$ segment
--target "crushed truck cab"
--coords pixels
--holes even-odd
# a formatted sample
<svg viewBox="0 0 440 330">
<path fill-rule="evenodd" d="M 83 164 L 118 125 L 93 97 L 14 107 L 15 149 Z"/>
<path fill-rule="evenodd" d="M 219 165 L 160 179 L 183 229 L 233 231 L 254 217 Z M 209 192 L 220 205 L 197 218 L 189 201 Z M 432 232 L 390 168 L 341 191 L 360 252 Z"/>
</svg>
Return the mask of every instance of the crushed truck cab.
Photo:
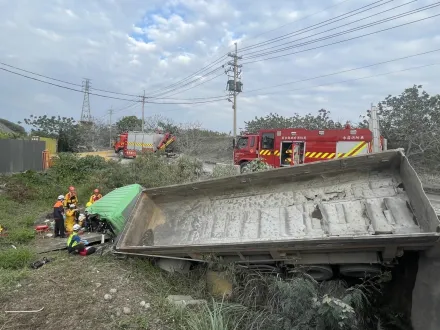
<svg viewBox="0 0 440 330">
<path fill-rule="evenodd" d="M 395 260 L 408 250 L 423 250 L 432 246 L 439 240 L 440 223 L 416 173 L 401 150 L 389 150 L 384 152 L 337 159 L 272 170 L 198 182 L 144 190 L 138 199 L 115 248 L 116 252 L 203 261 L 213 255 L 227 262 L 278 267 L 294 267 L 298 265 L 307 265 L 319 279 L 331 277 L 335 268 L 339 266 L 339 273 L 356 276 L 362 273 L 379 271 L 381 265 L 392 265 Z"/>
</svg>

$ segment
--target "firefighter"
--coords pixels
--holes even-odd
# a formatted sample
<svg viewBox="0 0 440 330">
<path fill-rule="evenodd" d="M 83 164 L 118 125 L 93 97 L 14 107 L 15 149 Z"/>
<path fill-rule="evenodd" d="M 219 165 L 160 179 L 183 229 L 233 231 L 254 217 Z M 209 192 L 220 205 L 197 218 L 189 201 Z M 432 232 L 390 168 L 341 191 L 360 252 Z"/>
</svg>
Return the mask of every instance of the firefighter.
<svg viewBox="0 0 440 330">
<path fill-rule="evenodd" d="M 65 195 L 64 202 L 64 207 L 67 208 L 68 208 L 70 204 L 74 204 L 76 207 L 78 204 L 78 197 L 75 188 L 72 186 L 69 187 L 69 192 Z"/>
<path fill-rule="evenodd" d="M 93 203 L 92 204 L 102 198 L 102 196 L 99 191 L 99 189 L 95 189 L 94 192 L 94 193 L 90 198 L 89 203 Z"/>
<path fill-rule="evenodd" d="M 78 232 L 81 228 L 79 224 L 75 224 L 72 229 L 73 229 L 72 233 L 69 236 L 67 242 L 67 248 L 69 253 L 76 252 L 80 253 L 80 252 L 85 250 L 85 242 L 79 237 Z"/>
<path fill-rule="evenodd" d="M 286 153 L 286 158 L 284 160 L 284 164 L 287 165 L 293 165 L 292 161 L 293 151 L 294 145 L 293 144 L 289 147 L 290 148 L 286 150 L 285 155 Z"/>
<path fill-rule="evenodd" d="M 71 233 L 73 230 L 74 224 L 75 226 L 77 216 L 76 215 L 77 210 L 75 204 L 70 204 L 69 208 L 66 212 L 65 228 L 66 232 Z"/>
<path fill-rule="evenodd" d="M 53 216 L 55 221 L 54 230 L 54 238 L 59 237 L 64 238 L 65 236 L 64 216 L 64 210 L 63 205 L 64 197 L 63 195 L 59 195 L 56 202 L 53 207 Z"/>
</svg>

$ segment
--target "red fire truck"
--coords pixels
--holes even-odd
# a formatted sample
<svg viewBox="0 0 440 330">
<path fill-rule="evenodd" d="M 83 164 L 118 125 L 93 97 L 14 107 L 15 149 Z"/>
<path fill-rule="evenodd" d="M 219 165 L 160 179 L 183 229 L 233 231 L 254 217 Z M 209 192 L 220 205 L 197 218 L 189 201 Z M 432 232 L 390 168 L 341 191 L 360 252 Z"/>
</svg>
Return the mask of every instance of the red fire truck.
<svg viewBox="0 0 440 330">
<path fill-rule="evenodd" d="M 256 134 L 248 134 L 238 137 L 234 150 L 234 165 L 240 165 L 242 171 L 246 164 L 256 158 L 260 158 L 273 167 L 292 166 L 299 164 L 328 160 L 336 158 L 342 158 L 365 154 L 373 152 L 373 133 L 368 129 L 353 129 L 348 125 L 343 129 L 311 130 L 298 128 L 278 129 L 269 129 L 261 130 Z M 381 136 L 378 140 L 380 145 L 379 147 L 382 151 L 383 139 Z"/>
<path fill-rule="evenodd" d="M 119 135 L 118 140 L 114 144 L 114 151 L 122 157 L 127 158 L 135 158 L 138 152 L 154 152 L 158 150 L 166 150 L 169 145 L 176 140 L 174 136 L 169 133 L 160 133 L 162 132 L 152 133 L 136 132 L 126 132 Z"/>
</svg>

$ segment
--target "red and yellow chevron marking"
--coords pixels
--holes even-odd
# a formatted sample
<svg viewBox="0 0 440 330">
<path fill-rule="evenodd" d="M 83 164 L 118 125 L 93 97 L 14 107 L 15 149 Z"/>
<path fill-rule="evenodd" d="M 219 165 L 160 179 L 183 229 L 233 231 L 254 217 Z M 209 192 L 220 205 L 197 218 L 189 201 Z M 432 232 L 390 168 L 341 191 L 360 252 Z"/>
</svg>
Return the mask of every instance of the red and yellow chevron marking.
<svg viewBox="0 0 440 330">
<path fill-rule="evenodd" d="M 359 143 L 348 152 L 344 154 L 341 158 L 344 158 L 352 156 L 356 156 L 360 152 L 367 147 L 367 142 L 365 141 L 363 141 Z"/>
<path fill-rule="evenodd" d="M 352 148 L 349 152 L 345 153 L 339 153 L 337 154 L 337 158 L 344 158 L 357 155 L 363 150 L 366 148 L 368 143 L 364 141 L 361 141 Z M 306 157 L 310 158 L 319 159 L 332 159 L 336 157 L 336 153 L 312 152 L 306 152 Z"/>
<path fill-rule="evenodd" d="M 260 151 L 260 155 L 268 156 L 272 154 L 271 151 L 272 150 L 266 150 L 264 149 Z"/>
<path fill-rule="evenodd" d="M 280 155 L 280 151 L 279 150 L 275 150 L 274 153 L 275 156 L 279 156 Z"/>
<path fill-rule="evenodd" d="M 321 159 L 332 159 L 334 158 L 336 154 L 335 153 L 331 153 L 325 152 L 327 153 L 321 152 L 306 152 L 306 157 L 310 158 Z"/>
<path fill-rule="evenodd" d="M 128 142 L 127 145 L 130 146 L 136 146 L 146 148 L 150 147 L 151 149 L 153 146 L 153 144 L 151 143 L 134 142 L 133 142 Z"/>
</svg>

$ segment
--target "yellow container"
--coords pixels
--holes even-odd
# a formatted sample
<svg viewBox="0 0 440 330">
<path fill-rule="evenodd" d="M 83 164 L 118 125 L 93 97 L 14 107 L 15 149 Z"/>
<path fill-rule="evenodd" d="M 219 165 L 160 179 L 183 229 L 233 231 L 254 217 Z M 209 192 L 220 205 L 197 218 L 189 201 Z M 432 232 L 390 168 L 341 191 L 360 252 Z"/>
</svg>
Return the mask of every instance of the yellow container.
<svg viewBox="0 0 440 330">
<path fill-rule="evenodd" d="M 46 145 L 45 149 L 48 150 L 50 155 L 53 155 L 57 153 L 57 140 L 52 138 L 40 137 L 36 136 L 32 136 L 32 139 L 35 140 L 44 141 Z"/>
</svg>

